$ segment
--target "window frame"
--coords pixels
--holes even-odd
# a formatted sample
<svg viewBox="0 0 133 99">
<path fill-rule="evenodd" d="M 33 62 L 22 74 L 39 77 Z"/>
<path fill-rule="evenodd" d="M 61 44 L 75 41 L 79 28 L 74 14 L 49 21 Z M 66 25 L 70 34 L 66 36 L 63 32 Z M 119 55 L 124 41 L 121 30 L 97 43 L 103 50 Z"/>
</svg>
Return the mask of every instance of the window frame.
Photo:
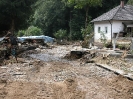
<svg viewBox="0 0 133 99">
<path fill-rule="evenodd" d="M 108 33 L 108 27 L 106 25 L 105 29 L 105 33 Z"/>
<path fill-rule="evenodd" d="M 100 25 L 98 28 L 98 33 L 100 33 L 101 29 Z"/>
</svg>

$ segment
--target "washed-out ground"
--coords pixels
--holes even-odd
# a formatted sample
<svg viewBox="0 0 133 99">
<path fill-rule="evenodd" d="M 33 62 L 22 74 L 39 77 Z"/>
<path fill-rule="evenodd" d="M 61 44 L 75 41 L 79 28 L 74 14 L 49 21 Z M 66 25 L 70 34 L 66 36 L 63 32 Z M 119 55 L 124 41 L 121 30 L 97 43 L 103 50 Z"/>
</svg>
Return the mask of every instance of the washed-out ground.
<svg viewBox="0 0 133 99">
<path fill-rule="evenodd" d="M 42 49 L 37 49 L 34 51 L 28 51 L 21 54 L 18 59 L 19 63 L 15 63 L 15 60 L 13 59 L 5 61 L 5 65 L 3 64 L 0 68 L 0 99 L 133 99 L 133 81 L 126 78 L 113 72 L 107 70 L 97 66 L 95 63 L 89 63 L 82 61 L 80 59 L 68 60 L 63 57 L 67 55 L 65 54 L 69 54 L 71 50 L 76 50 L 80 49 L 81 50 L 80 46 L 67 45 L 63 45 L 59 46 L 54 45 L 51 49 L 46 48 Z"/>
</svg>

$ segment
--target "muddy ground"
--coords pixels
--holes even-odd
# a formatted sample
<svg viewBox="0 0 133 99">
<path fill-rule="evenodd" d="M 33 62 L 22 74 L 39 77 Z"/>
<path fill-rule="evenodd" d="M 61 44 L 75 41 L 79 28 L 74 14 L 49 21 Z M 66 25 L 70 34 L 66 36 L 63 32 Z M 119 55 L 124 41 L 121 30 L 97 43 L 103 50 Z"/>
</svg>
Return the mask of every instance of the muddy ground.
<svg viewBox="0 0 133 99">
<path fill-rule="evenodd" d="M 81 48 L 80 46 L 67 45 L 55 46 L 55 45 L 50 48 L 38 49 L 37 49 L 33 51 L 28 51 L 21 54 L 18 59 L 19 63 L 15 63 L 15 61 L 13 58 L 5 61 L 5 65 L 3 64 L 0 68 L 0 99 L 133 99 L 133 81 L 130 80 L 105 69 L 99 67 L 94 63 L 85 63 L 83 60 L 79 59 L 70 60 L 63 58 L 68 54 L 69 54 L 71 50 L 77 50 Z"/>
</svg>

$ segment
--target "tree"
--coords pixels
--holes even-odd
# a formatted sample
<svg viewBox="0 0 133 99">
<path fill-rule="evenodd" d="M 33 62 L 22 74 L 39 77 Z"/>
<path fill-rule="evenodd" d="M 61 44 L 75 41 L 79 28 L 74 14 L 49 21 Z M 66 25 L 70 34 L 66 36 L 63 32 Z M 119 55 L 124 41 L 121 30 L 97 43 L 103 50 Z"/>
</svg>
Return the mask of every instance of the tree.
<svg viewBox="0 0 133 99">
<path fill-rule="evenodd" d="M 88 17 L 89 7 L 101 6 L 102 0 L 68 0 L 68 3 L 72 4 L 71 3 L 76 5 L 73 7 L 81 9 L 84 8 L 86 13 L 85 26 L 86 29 L 88 22 Z"/>
<path fill-rule="evenodd" d="M 25 35 L 25 30 L 19 30 L 17 34 L 17 36 L 21 37 Z"/>
<path fill-rule="evenodd" d="M 37 27 L 33 26 L 31 26 L 25 31 L 25 35 L 28 36 L 39 36 L 43 34 L 41 29 Z"/>
<path fill-rule="evenodd" d="M 70 14 L 69 25 L 69 39 L 72 40 L 79 40 L 83 39 L 81 31 L 81 27 L 85 26 L 84 25 L 84 19 L 85 21 L 83 10 L 76 9 L 72 9 L 74 10 L 71 10 Z"/>
<path fill-rule="evenodd" d="M 127 4 L 133 5 L 133 0 L 128 0 Z"/>
<path fill-rule="evenodd" d="M 38 2 L 36 4 L 36 12 L 35 10 L 33 25 L 40 27 L 43 31 L 44 34 L 49 36 L 53 36 L 53 32 L 54 33 L 60 29 L 66 29 L 68 27 L 68 23 L 66 15 L 67 12 L 65 6 L 63 2 L 60 1 L 62 0 L 38 0 Z"/>
<path fill-rule="evenodd" d="M 4 26 L 7 27 L 3 29 L 9 30 L 13 33 L 14 31 L 24 27 L 24 24 L 28 22 L 27 21 L 29 18 L 32 12 L 33 11 L 31 7 L 32 5 L 33 4 L 34 4 L 36 0 L 0 0 L 0 10 L 1 8 L 0 13 L 0 26 Z"/>
<path fill-rule="evenodd" d="M 106 12 L 107 12 L 113 8 L 119 5 L 120 5 L 121 0 L 102 0 L 102 6 L 92 7 L 89 9 L 89 14 L 91 15 L 92 19 L 93 19 L 101 15 Z M 125 1 L 125 5 L 126 4 L 128 0 L 123 0 Z M 99 9 L 100 9 L 100 10 L 99 11 Z M 95 12 L 95 13 L 94 14 L 94 12 Z"/>
<path fill-rule="evenodd" d="M 22 36 L 38 36 L 43 35 L 42 30 L 40 28 L 33 26 L 29 26 L 28 29 L 24 30 L 19 30 L 17 35 L 21 37 Z"/>
<path fill-rule="evenodd" d="M 91 47 L 94 34 L 92 31 L 93 31 L 93 27 L 92 24 L 89 23 L 86 28 L 82 28 L 81 31 L 81 32 L 83 36 L 84 40 L 82 44 L 82 47 L 87 47 Z M 88 45 L 89 45 L 90 46 L 88 46 Z"/>
<path fill-rule="evenodd" d="M 62 29 L 61 29 L 57 31 L 54 35 L 56 38 L 62 40 L 62 39 L 66 39 L 67 35 L 67 31 Z"/>
</svg>

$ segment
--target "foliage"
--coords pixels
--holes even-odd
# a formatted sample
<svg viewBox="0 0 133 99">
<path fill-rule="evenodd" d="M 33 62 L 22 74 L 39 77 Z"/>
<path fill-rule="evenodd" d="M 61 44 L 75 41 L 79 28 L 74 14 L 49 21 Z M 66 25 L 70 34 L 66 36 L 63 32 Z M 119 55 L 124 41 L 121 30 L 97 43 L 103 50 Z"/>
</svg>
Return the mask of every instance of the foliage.
<svg viewBox="0 0 133 99">
<path fill-rule="evenodd" d="M 82 45 L 82 47 L 89 47 L 88 44 L 89 46 L 89 42 L 93 37 L 94 33 L 91 31 L 93 31 L 93 27 L 92 24 L 87 24 L 89 25 L 85 28 L 82 28 L 81 31 L 82 35 L 84 39 L 84 41 Z"/>
<path fill-rule="evenodd" d="M 130 49 L 130 45 L 128 44 L 118 44 L 115 46 L 121 50 L 129 50 Z"/>
<path fill-rule="evenodd" d="M 107 42 L 105 45 L 106 48 L 112 48 L 113 47 L 111 42 Z"/>
<path fill-rule="evenodd" d="M 101 5 L 101 1 L 103 0 L 68 0 L 69 3 L 74 3 L 75 4 L 75 8 L 82 8 L 86 6 L 92 7 L 93 6 Z"/>
<path fill-rule="evenodd" d="M 100 40 L 104 45 L 105 48 L 107 41 L 107 37 L 106 37 L 104 32 L 101 31 L 100 34 Z"/>
<path fill-rule="evenodd" d="M 54 33 L 60 29 L 63 29 L 67 31 L 70 40 L 79 40 L 83 39 L 81 31 L 81 27 L 86 26 L 83 28 L 86 28 L 89 22 L 89 16 L 93 17 L 91 18 L 93 19 L 102 14 L 103 13 L 104 13 L 116 6 L 120 4 L 120 0 L 0 0 L 0 31 L 11 30 L 20 30 L 22 29 L 23 30 L 29 26 L 30 25 L 32 25 L 38 27 L 42 30 L 45 35 L 52 36 L 54 36 Z M 124 0 L 126 4 L 127 1 L 128 1 L 128 5 L 132 0 Z M 17 35 L 23 35 L 22 30 L 20 34 Z M 33 14 L 34 11 L 34 16 Z M 102 4 L 102 8 L 101 6 Z"/>
<path fill-rule="evenodd" d="M 101 15 L 106 12 L 119 5 L 120 5 L 121 0 L 102 0 L 102 6 L 92 7 L 90 7 L 89 12 L 90 16 L 91 14 L 92 19 L 93 19 Z M 125 5 L 126 4 L 128 0 L 123 0 L 125 1 Z"/>
<path fill-rule="evenodd" d="M 35 0 L 0 0 L 0 10 L 1 8 L 0 13 L 0 26 L 5 27 L 7 27 L 2 29 L 1 30 L 5 29 L 3 30 L 10 30 L 12 31 L 17 30 L 21 28 L 24 28 L 26 25 L 27 21 L 32 13 L 33 9 L 32 11 L 31 6 L 37 1 Z"/>
<path fill-rule="evenodd" d="M 41 29 L 37 27 L 33 26 L 30 26 L 25 32 L 25 36 L 38 36 L 43 34 Z"/>
<path fill-rule="evenodd" d="M 33 26 L 29 26 L 31 27 L 27 27 L 29 28 L 25 30 L 19 30 L 17 34 L 17 36 L 21 36 L 19 37 L 24 36 L 38 36 L 43 34 L 41 29 L 37 27 Z"/>
<path fill-rule="evenodd" d="M 81 32 L 83 36 L 83 37 L 87 37 L 86 36 L 91 34 L 93 30 L 93 28 L 92 24 L 89 23 L 87 27 L 85 28 L 81 28 Z"/>
<path fill-rule="evenodd" d="M 34 16 L 33 26 L 34 25 L 39 27 L 44 31 L 42 32 L 46 34 L 44 35 L 53 36 L 55 35 L 53 33 L 57 32 L 60 29 L 66 30 L 68 34 L 68 38 L 71 39 L 82 39 L 81 33 L 80 30 L 81 26 L 85 25 L 84 24 L 84 19 L 82 11 L 75 9 L 73 9 L 73 6 L 67 5 L 65 0 L 63 0 L 63 2 L 60 0 L 51 0 L 43 2 L 45 1 L 43 0 L 38 0 L 40 1 L 36 4 L 40 6 L 36 9 Z"/>
<path fill-rule="evenodd" d="M 43 31 L 44 35 L 53 36 L 54 36 L 54 33 L 60 29 L 66 30 L 68 34 L 69 39 L 74 40 L 82 40 L 84 35 L 81 33 L 81 29 L 87 28 L 88 24 L 90 20 L 90 15 L 92 19 L 93 19 L 105 12 L 120 4 L 120 1 L 118 0 L 109 0 L 111 1 L 103 0 L 0 0 L 0 10 L 1 8 L 0 15 L 0 31 L 12 29 L 13 30 L 23 30 L 29 26 L 30 25 L 32 25 L 39 28 Z M 20 36 L 24 34 L 22 33 L 24 32 L 20 31 L 18 32 Z M 126 0 L 124 1 L 127 2 L 128 0 Z M 130 1 L 132 1 L 133 0 L 129 0 Z M 34 11 L 34 16 L 33 14 Z M 102 8 L 101 6 L 102 4 Z"/>
<path fill-rule="evenodd" d="M 133 5 L 133 0 L 128 0 L 127 4 Z"/>
<path fill-rule="evenodd" d="M 35 5 L 37 6 L 34 16 L 34 20 L 33 24 L 36 26 L 40 27 L 42 29 L 45 34 L 45 35 L 52 36 L 53 36 L 53 32 L 54 33 L 60 29 L 60 28 L 64 29 L 68 28 L 67 27 L 68 22 L 67 24 L 66 14 L 67 16 L 68 14 L 66 10 L 65 5 L 62 1 L 61 3 L 61 0 L 38 0 L 37 4 Z"/>
<path fill-rule="evenodd" d="M 38 0 L 35 6 L 36 11 L 35 12 L 32 21 L 33 19 L 33 21 L 32 25 L 36 26 L 42 29 L 43 33 L 46 33 L 43 35 L 54 36 L 54 33 L 60 29 L 63 29 L 67 31 L 69 39 L 74 40 L 79 40 L 83 39 L 83 37 L 81 31 L 81 27 L 86 28 L 88 24 L 91 19 L 89 17 L 91 16 L 92 20 L 93 19 L 105 12 L 120 4 L 120 1 L 118 0 L 109 0 L 111 1 L 103 0 Z M 126 2 L 128 1 L 126 0 L 125 0 Z"/>
<path fill-rule="evenodd" d="M 25 35 L 25 30 L 19 30 L 17 36 L 21 37 Z"/>
<path fill-rule="evenodd" d="M 61 29 L 57 31 L 54 35 L 56 38 L 62 40 L 62 39 L 66 39 L 67 35 L 67 31 L 62 29 Z"/>
<path fill-rule="evenodd" d="M 89 9 L 90 7 L 101 6 L 102 4 L 101 5 L 102 1 L 103 0 L 68 0 L 69 5 L 70 4 L 74 4 L 74 7 L 79 9 L 83 9 L 84 7 L 85 11 L 85 14 L 86 12 L 85 17 L 86 17 L 85 22 L 85 29 L 87 27 L 88 21 L 88 17 L 89 19 L 88 15 Z"/>
<path fill-rule="evenodd" d="M 85 26 L 84 25 L 84 17 L 82 13 L 74 9 L 71 13 L 71 17 L 72 17 L 69 22 L 70 31 L 69 35 L 69 39 L 72 40 L 82 40 L 83 39 L 81 31 L 81 27 Z"/>
</svg>

